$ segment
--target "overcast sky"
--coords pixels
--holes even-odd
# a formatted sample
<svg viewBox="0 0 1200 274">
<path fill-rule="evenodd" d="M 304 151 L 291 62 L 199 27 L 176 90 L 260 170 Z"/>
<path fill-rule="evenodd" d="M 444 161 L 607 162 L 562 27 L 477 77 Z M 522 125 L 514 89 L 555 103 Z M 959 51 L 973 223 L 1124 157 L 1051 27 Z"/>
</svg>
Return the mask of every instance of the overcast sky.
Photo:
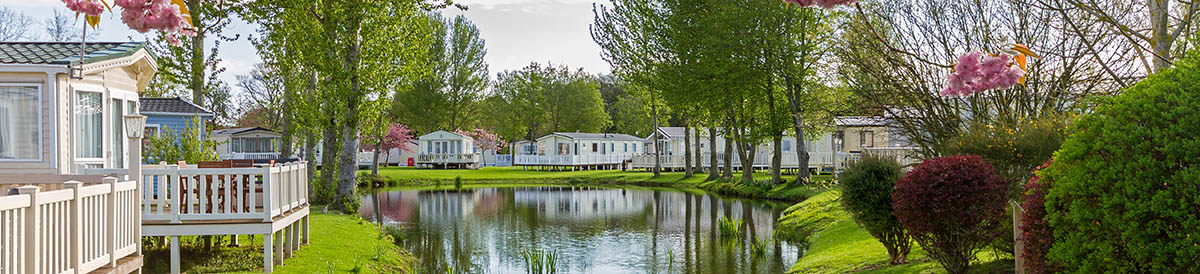
<svg viewBox="0 0 1200 274">
<path fill-rule="evenodd" d="M 469 8 L 466 12 L 452 8 L 445 11 L 448 16 L 464 14 L 477 25 L 486 44 L 488 54 L 485 60 L 489 65 L 489 73 L 494 80 L 497 72 L 522 68 L 532 62 L 560 64 L 594 73 L 610 73 L 610 66 L 600 57 L 600 49 L 591 39 L 589 27 L 593 19 L 592 6 L 595 1 L 589 0 L 459 0 L 455 3 L 466 4 Z M 226 31 L 226 35 L 241 34 L 242 38 L 237 41 L 222 44 L 219 55 L 226 70 L 220 77 L 236 89 L 236 75 L 246 74 L 254 64 L 262 61 L 245 37 L 254 33 L 256 27 L 236 19 Z M 58 0 L 0 0 L 0 5 L 24 13 L 39 22 L 51 17 L 55 8 L 66 11 L 63 3 Z M 102 16 L 99 41 L 144 41 L 146 36 L 130 29 L 120 22 L 119 9 L 117 14 L 107 13 Z M 38 25 L 33 32 L 44 36 L 45 31 Z"/>
</svg>

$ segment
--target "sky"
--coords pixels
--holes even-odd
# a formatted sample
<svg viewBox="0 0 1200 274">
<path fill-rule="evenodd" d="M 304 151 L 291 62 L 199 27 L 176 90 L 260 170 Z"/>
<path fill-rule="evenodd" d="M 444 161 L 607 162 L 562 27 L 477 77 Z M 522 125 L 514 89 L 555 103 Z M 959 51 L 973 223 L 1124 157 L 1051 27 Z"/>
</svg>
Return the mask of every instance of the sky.
<svg viewBox="0 0 1200 274">
<path fill-rule="evenodd" d="M 476 24 L 485 42 L 488 53 L 485 59 L 489 66 L 489 73 L 493 79 L 498 72 L 519 69 L 533 62 L 548 63 L 582 69 L 591 73 L 609 73 L 612 69 L 601 57 L 599 47 L 592 41 L 588 26 L 593 22 L 593 0 L 459 0 L 454 3 L 465 4 L 468 8 L 465 12 L 456 8 L 448 8 L 442 12 L 448 16 L 464 15 Z M 236 76 L 248 74 L 252 67 L 261 60 L 246 37 L 255 34 L 256 26 L 235 18 L 224 34 L 229 35 L 240 34 L 241 38 L 236 41 L 222 43 L 218 56 L 226 70 L 219 77 L 236 89 Z M 68 12 L 60 0 L 0 0 L 0 5 L 24 13 L 39 22 L 52 17 L 54 8 Z M 148 35 L 131 30 L 121 22 L 118 9 L 117 14 L 105 13 L 102 17 L 98 41 L 144 41 Z M 44 33 L 39 25 L 34 33 Z"/>
</svg>

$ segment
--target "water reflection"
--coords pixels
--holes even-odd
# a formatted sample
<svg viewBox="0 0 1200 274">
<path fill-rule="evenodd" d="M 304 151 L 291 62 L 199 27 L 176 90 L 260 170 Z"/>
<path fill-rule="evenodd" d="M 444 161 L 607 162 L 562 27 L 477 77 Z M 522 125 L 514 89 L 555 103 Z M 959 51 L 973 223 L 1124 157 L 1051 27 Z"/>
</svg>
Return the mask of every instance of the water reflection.
<svg viewBox="0 0 1200 274">
<path fill-rule="evenodd" d="M 382 191 L 364 197 L 361 213 L 364 217 L 402 228 L 401 244 L 418 256 L 426 273 L 446 273 L 447 266 L 466 273 L 525 273 L 525 267 L 518 252 L 524 249 L 554 250 L 560 254 L 559 273 L 783 273 L 798 259 L 797 247 L 771 240 L 774 224 L 782 209 L 781 205 L 747 201 L 722 199 L 715 196 L 669 191 L 566 187 L 520 187 L 515 188 L 485 188 L 456 191 L 439 190 L 433 191 L 396 190 Z M 744 220 L 739 237 L 722 239 L 716 225 L 720 217 Z M 752 252 L 754 239 L 764 240 L 768 244 L 761 253 Z"/>
</svg>

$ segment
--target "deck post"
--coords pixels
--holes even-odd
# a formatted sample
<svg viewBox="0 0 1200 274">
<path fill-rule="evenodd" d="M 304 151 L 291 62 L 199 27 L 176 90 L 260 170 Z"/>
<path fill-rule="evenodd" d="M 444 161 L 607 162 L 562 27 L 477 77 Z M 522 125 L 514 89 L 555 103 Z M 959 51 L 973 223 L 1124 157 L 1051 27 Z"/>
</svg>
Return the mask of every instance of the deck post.
<svg viewBox="0 0 1200 274">
<path fill-rule="evenodd" d="M 290 258 L 293 256 L 293 252 L 292 248 L 293 242 L 292 240 L 293 236 L 293 227 L 290 223 L 289 225 L 285 226 L 281 232 L 284 238 L 282 242 L 284 247 L 281 250 L 284 259 Z"/>
<path fill-rule="evenodd" d="M 81 194 L 80 189 L 83 183 L 76 181 L 68 181 L 63 183 L 65 188 L 72 189 L 74 193 L 73 198 L 70 204 L 70 211 L 71 228 L 69 232 L 71 236 L 69 253 L 71 266 L 77 270 L 81 268 L 83 262 L 82 245 L 82 237 L 83 233 L 81 228 L 82 218 Z"/>
<path fill-rule="evenodd" d="M 263 238 L 263 247 L 264 253 L 263 260 L 263 268 L 265 273 L 273 273 L 273 257 L 274 259 L 273 250 L 273 233 L 262 234 Z"/>
<path fill-rule="evenodd" d="M 302 230 L 302 241 L 305 245 L 310 243 L 309 236 L 309 232 L 310 228 L 309 221 L 310 216 L 307 215 L 303 217 L 302 222 L 303 229 Z"/>
<path fill-rule="evenodd" d="M 42 272 L 40 268 L 41 258 L 38 256 L 43 253 L 40 250 L 39 242 L 41 231 L 40 227 L 38 223 L 39 209 L 37 198 L 40 187 L 34 186 L 23 186 L 17 188 L 18 194 L 29 195 L 30 205 L 24 212 L 24 230 L 26 234 L 24 242 L 25 243 L 24 250 L 26 255 L 24 258 L 25 271 L 30 274 Z"/>
<path fill-rule="evenodd" d="M 275 258 L 281 266 L 283 264 L 284 258 L 284 233 L 283 231 L 275 232 L 275 238 L 274 242 L 275 246 Z"/>
<path fill-rule="evenodd" d="M 179 236 L 169 236 L 170 240 L 170 271 L 172 274 L 176 274 L 180 273 L 180 247 Z"/>
<path fill-rule="evenodd" d="M 291 246 L 291 250 L 298 251 L 300 246 L 299 239 L 300 239 L 299 220 L 290 225 L 291 231 L 292 231 L 290 240 Z"/>
<path fill-rule="evenodd" d="M 262 202 L 264 214 L 264 218 L 263 221 L 269 223 L 273 222 L 273 212 L 274 206 L 277 201 L 272 197 L 275 190 L 271 186 L 274 181 L 271 178 L 271 166 L 261 168 L 263 176 L 262 181 L 263 186 L 262 197 L 263 198 Z"/>
<path fill-rule="evenodd" d="M 117 204 L 117 192 L 116 185 L 117 179 L 113 177 L 103 177 L 102 182 L 107 185 L 110 191 L 106 196 L 108 202 L 107 215 L 107 225 L 106 241 L 108 245 L 109 262 L 108 267 L 115 268 L 117 264 L 117 246 L 116 242 L 117 220 L 116 212 Z"/>
</svg>

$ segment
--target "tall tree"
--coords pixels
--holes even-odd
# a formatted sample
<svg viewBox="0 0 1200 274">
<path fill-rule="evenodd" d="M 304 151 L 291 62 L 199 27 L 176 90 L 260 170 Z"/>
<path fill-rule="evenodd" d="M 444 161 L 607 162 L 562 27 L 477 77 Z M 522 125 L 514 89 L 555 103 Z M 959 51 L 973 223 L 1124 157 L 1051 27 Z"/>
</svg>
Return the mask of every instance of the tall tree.
<svg viewBox="0 0 1200 274">
<path fill-rule="evenodd" d="M 486 100 L 490 111 L 490 122 L 501 136 L 514 140 L 530 140 L 551 132 L 562 131 L 578 131 L 593 132 L 600 131 L 608 127 L 610 122 L 608 114 L 604 111 L 602 99 L 594 77 L 579 70 L 572 70 L 564 66 L 544 65 L 533 63 L 520 70 L 499 72 L 492 96 Z"/>
<path fill-rule="evenodd" d="M 178 41 L 174 33 L 158 33 L 149 47 L 155 53 L 159 69 L 146 93 L 157 96 L 178 96 L 188 98 L 195 104 L 207 108 L 216 113 L 218 122 L 227 122 L 232 120 L 235 108 L 230 106 L 229 84 L 222 82 L 217 76 L 226 70 L 218 56 L 221 43 L 234 41 L 240 38 L 240 34 L 226 35 L 224 32 L 232 21 L 234 12 L 238 7 L 233 0 L 185 0 L 186 6 L 191 15 L 191 22 L 195 32 L 195 36 L 184 36 L 181 46 L 168 45 Z"/>
<path fill-rule="evenodd" d="M 480 36 L 479 29 L 462 14 L 454 18 L 449 39 L 449 51 L 446 55 L 448 67 L 447 96 L 450 114 L 449 121 L 449 128 L 458 129 L 468 127 L 476 108 L 477 103 L 482 97 L 482 92 L 488 87 L 488 67 L 484 60 L 487 52 L 484 41 Z"/>
</svg>

